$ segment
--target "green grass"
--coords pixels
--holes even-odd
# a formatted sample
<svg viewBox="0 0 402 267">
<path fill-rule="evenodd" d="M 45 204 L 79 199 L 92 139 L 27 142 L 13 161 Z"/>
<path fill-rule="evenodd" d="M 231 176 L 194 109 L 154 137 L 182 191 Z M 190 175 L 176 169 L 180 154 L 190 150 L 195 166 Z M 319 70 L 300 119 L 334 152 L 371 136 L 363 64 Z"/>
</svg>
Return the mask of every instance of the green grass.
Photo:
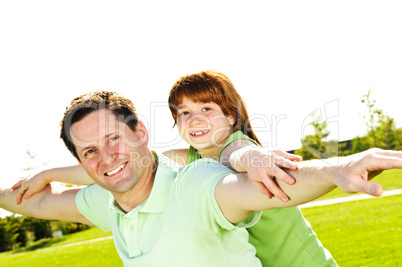
<svg viewBox="0 0 402 267">
<path fill-rule="evenodd" d="M 110 232 L 106 233 L 96 227 L 84 231 L 71 234 L 60 237 L 54 238 L 43 239 L 33 243 L 24 248 L 19 249 L 14 251 L 17 252 L 32 251 L 38 249 L 50 247 L 55 246 L 60 246 L 73 243 L 104 237 L 111 236 Z"/>
<path fill-rule="evenodd" d="M 373 181 L 377 182 L 378 183 L 382 186 L 384 190 L 388 190 L 402 188 L 402 169 L 392 169 L 394 170 L 389 170 L 385 171 L 376 177 Z M 345 193 L 339 189 L 337 188 L 335 189 L 329 193 L 317 199 L 318 200 L 350 196 L 350 194 Z"/>
<path fill-rule="evenodd" d="M 0 253 L 0 266 L 55 266 L 53 265 L 62 266 L 122 266 L 122 263 L 115 249 L 112 238 L 110 239 L 71 246 L 64 246 L 69 244 L 87 240 L 110 236 L 110 233 L 105 233 L 98 228 L 91 228 L 91 229 L 77 233 L 47 240 L 41 240 L 23 249 Z"/>
<path fill-rule="evenodd" d="M 396 196 L 364 200 L 319 207 L 307 208 L 302 210 L 305 217 L 311 224 L 314 230 L 323 244 L 331 253 L 340 266 L 344 267 L 351 266 L 402 266 L 402 195 Z"/>
</svg>

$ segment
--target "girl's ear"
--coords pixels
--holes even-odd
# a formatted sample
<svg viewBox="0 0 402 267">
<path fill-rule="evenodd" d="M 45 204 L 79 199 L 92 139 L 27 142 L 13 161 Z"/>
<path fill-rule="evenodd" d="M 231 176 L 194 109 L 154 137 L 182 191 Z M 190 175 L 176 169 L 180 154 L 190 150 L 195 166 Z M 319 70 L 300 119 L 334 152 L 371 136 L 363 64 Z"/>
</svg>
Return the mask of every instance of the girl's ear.
<svg viewBox="0 0 402 267">
<path fill-rule="evenodd" d="M 236 113 L 237 112 L 232 111 L 230 115 L 228 116 L 230 125 L 233 126 L 236 122 L 236 116 L 237 118 Z"/>
</svg>

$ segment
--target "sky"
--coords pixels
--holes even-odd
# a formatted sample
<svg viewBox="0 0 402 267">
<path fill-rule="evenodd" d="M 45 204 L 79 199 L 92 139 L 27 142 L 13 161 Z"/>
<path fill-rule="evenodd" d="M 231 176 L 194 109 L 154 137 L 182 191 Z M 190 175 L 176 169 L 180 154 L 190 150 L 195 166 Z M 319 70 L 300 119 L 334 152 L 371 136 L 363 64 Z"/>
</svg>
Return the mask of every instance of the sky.
<svg viewBox="0 0 402 267">
<path fill-rule="evenodd" d="M 402 4 L 398 1 L 206 1 L 0 1 L 0 73 L 1 103 L 0 107 L 2 151 L 0 186 L 11 185 L 19 178 L 44 168 L 69 165 L 76 163 L 59 138 L 59 122 L 66 107 L 72 99 L 86 92 L 97 90 L 110 90 L 118 92 L 132 99 L 151 136 L 150 147 L 159 152 L 171 148 L 186 147 L 178 135 L 166 103 L 171 86 L 180 76 L 206 69 L 215 69 L 223 72 L 230 78 L 247 104 L 252 124 L 260 140 L 266 145 L 277 149 L 290 150 L 300 147 L 300 139 L 311 130 L 311 114 L 315 112 L 328 122 L 331 138 L 346 140 L 365 133 L 366 127 L 362 116 L 365 111 L 361 99 L 370 89 L 377 106 L 396 120 L 398 127 L 402 123 L 399 94 L 402 89 L 402 40 L 400 36 L 402 24 Z M 33 161 L 27 156 L 27 151 L 37 156 Z M 26 167 L 35 168 L 29 172 L 23 171 Z"/>
</svg>

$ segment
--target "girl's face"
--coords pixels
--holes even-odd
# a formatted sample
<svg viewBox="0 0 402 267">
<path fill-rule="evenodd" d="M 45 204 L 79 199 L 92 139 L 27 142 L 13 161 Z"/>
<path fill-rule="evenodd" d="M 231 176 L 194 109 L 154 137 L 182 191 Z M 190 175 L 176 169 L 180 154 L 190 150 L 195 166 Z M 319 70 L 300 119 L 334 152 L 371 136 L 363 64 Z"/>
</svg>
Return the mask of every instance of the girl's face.
<svg viewBox="0 0 402 267">
<path fill-rule="evenodd" d="M 205 102 L 194 102 L 184 96 L 181 104 L 178 108 L 178 114 L 177 125 L 181 136 L 185 141 L 198 150 L 201 151 L 211 148 L 218 147 L 222 147 L 231 133 L 231 127 L 235 122 L 234 116 L 228 116 L 224 115 L 219 105 L 213 102 L 203 103 Z"/>
</svg>

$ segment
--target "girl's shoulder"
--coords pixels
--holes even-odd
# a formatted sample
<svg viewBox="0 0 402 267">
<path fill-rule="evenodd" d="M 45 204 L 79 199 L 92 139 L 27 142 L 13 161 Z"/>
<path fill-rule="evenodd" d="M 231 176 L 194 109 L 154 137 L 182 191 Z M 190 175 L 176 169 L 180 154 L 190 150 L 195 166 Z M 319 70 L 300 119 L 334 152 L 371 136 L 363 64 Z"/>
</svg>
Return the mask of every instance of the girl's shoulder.
<svg viewBox="0 0 402 267">
<path fill-rule="evenodd" d="M 163 155 L 174 161 L 183 166 L 185 166 L 187 163 L 187 158 L 188 148 L 181 148 L 177 149 L 173 149 L 162 152 Z"/>
</svg>

